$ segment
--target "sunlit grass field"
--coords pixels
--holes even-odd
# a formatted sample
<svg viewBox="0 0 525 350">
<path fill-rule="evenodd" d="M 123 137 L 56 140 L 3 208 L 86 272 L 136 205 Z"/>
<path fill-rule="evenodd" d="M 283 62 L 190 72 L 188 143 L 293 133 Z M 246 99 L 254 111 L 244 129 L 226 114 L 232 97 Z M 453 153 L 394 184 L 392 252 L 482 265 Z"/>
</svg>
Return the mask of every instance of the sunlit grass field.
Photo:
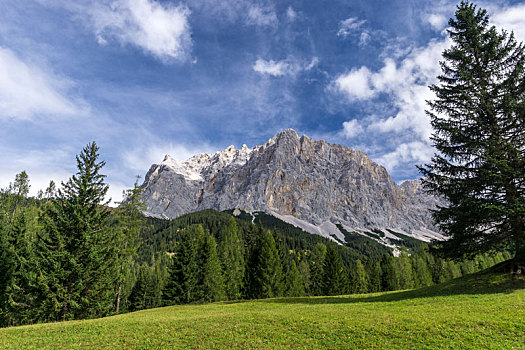
<svg viewBox="0 0 525 350">
<path fill-rule="evenodd" d="M 204 305 L 188 305 L 160 308 L 98 319 L 0 329 L 0 349 L 66 349 L 85 348 L 148 349 L 318 349 L 525 349 L 525 279 L 485 272 L 461 278 L 439 285 L 417 290 L 372 294 L 329 297 L 282 298 L 253 301 L 216 303 Z"/>
</svg>

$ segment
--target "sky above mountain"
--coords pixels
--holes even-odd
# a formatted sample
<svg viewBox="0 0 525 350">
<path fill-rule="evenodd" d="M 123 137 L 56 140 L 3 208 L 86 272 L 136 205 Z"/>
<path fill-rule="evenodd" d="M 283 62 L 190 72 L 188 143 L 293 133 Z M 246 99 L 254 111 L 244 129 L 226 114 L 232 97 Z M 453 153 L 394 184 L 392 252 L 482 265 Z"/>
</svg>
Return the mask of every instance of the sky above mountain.
<svg viewBox="0 0 525 350">
<path fill-rule="evenodd" d="M 49 180 L 65 180 L 76 171 L 74 157 L 88 142 L 95 140 L 100 147 L 113 198 L 118 200 L 122 189 L 132 186 L 135 176 L 145 174 L 151 164 L 160 162 L 167 153 L 180 161 L 200 152 L 215 152 L 232 144 L 236 147 L 260 145 L 282 129 L 291 128 L 310 137 L 361 149 L 390 172 L 395 182 L 420 177 L 414 165 L 428 161 L 434 150 L 429 139 L 432 132 L 425 110 L 425 100 L 433 98 L 427 86 L 435 82 L 442 51 L 450 45 L 445 30 L 458 2 L 451 1 L 386 1 L 382 0 L 318 1 L 193 0 L 189 1 L 133 0 L 24 0 L 0 0 L 0 187 L 6 187 L 18 172 L 26 169 L 32 181 L 32 193 L 46 186 Z M 492 24 L 515 32 L 518 40 L 525 41 L 525 1 L 477 1 L 478 6 L 488 9 Z"/>
</svg>

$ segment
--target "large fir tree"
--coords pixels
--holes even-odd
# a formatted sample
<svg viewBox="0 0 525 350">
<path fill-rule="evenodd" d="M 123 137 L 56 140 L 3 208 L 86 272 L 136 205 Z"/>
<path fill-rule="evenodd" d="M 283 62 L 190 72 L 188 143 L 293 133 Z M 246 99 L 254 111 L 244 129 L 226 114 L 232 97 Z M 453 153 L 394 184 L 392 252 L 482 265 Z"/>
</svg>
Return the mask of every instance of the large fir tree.
<svg viewBox="0 0 525 350">
<path fill-rule="evenodd" d="M 324 260 L 323 273 L 323 295 L 337 295 L 344 294 L 347 290 L 348 279 L 347 278 L 347 273 L 344 266 L 340 255 L 336 247 L 331 245 L 327 247 L 326 256 Z"/>
<path fill-rule="evenodd" d="M 512 33 L 497 30 L 490 24 L 486 10 L 479 9 L 470 2 L 462 1 L 458 6 L 454 18 L 450 19 L 448 32 L 454 45 L 443 52 L 442 71 L 437 84 L 430 87 L 437 99 L 428 102 L 430 107 L 429 114 L 434 131 L 432 141 L 439 152 L 432 158 L 432 162 L 420 170 L 426 177 L 425 186 L 434 193 L 446 198 L 450 205 L 435 212 L 435 218 L 440 227 L 450 238 L 442 243 L 442 253 L 458 259 L 503 247 L 514 246 L 517 261 L 525 261 L 525 63 L 523 44 L 518 44 Z"/>
<path fill-rule="evenodd" d="M 39 282 L 42 287 L 40 298 L 42 318 L 49 320 L 58 320 L 99 316 L 109 312 L 113 300 L 111 293 L 116 273 L 116 268 L 114 231 L 110 228 L 108 220 L 109 212 L 105 206 L 108 202 L 104 200 L 108 190 L 108 185 L 104 183 L 105 175 L 99 173 L 106 162 L 99 160 L 98 146 L 93 142 L 86 146 L 76 158 L 78 171 L 58 191 L 56 198 L 46 208 L 42 218 L 43 232 L 38 235 L 36 247 Z"/>
<path fill-rule="evenodd" d="M 270 231 L 265 229 L 259 225 L 253 248 L 251 254 L 249 265 L 249 272 L 247 290 L 248 297 L 253 298 L 268 298 L 281 296 L 282 290 L 282 265 L 273 235 Z"/>
<path fill-rule="evenodd" d="M 220 244 L 219 245 L 219 256 L 222 266 L 224 278 L 225 292 L 227 299 L 232 300 L 240 299 L 242 296 L 243 283 L 245 271 L 244 250 L 244 244 L 240 235 L 235 219 L 232 217 L 222 231 Z"/>
<path fill-rule="evenodd" d="M 141 197 L 142 189 L 138 183 L 139 176 L 137 177 L 133 188 L 123 191 L 124 200 L 119 205 L 117 209 L 116 241 L 117 259 L 119 266 L 117 282 L 116 313 L 119 313 L 123 282 L 126 274 L 126 268 L 129 268 L 133 258 L 135 255 L 140 244 L 140 232 L 144 224 L 142 212 L 146 210 L 146 206 Z"/>
</svg>

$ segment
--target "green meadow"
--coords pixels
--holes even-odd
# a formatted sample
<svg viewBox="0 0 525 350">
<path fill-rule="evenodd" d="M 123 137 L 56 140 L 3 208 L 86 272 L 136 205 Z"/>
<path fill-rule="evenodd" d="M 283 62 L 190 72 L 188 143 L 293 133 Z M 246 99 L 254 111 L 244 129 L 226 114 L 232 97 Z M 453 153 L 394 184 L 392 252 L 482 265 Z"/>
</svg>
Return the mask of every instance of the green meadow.
<svg viewBox="0 0 525 350">
<path fill-rule="evenodd" d="M 200 305 L 183 305 L 146 310 L 99 319 L 35 325 L 0 329 L 0 349 L 62 349 L 93 348 L 150 349 L 328 349 L 525 349 L 525 278 L 507 275 L 482 272 L 423 289 L 382 293 L 326 297 L 282 298 L 234 302 L 222 302 Z"/>
</svg>

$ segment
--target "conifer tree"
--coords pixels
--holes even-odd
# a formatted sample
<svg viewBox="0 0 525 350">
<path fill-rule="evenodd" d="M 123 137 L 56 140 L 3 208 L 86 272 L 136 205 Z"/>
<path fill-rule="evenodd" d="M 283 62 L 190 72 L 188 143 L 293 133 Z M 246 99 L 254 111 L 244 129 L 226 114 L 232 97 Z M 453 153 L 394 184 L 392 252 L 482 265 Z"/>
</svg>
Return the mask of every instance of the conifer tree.
<svg viewBox="0 0 525 350">
<path fill-rule="evenodd" d="M 0 213 L 0 326 L 6 325 L 8 316 L 7 308 L 8 302 L 8 287 L 11 282 L 14 265 L 12 254 L 8 242 L 7 227 L 2 219 L 2 213 Z M 3 204 L 0 202 L 0 211 Z"/>
<path fill-rule="evenodd" d="M 395 262 L 397 266 L 397 270 L 398 288 L 401 289 L 410 289 L 414 288 L 414 282 L 413 269 L 409 258 L 406 252 L 402 252 L 399 257 L 395 258 Z"/>
<path fill-rule="evenodd" d="M 308 261 L 303 258 L 299 263 L 297 267 L 301 276 L 301 278 L 303 282 L 303 287 L 305 295 L 312 295 L 311 292 L 311 277 L 309 265 Z"/>
<path fill-rule="evenodd" d="M 355 265 L 352 270 L 351 277 L 351 292 L 360 294 L 368 292 L 368 280 L 364 265 L 362 263 L 359 259 L 355 261 Z"/>
<path fill-rule="evenodd" d="M 382 281 L 382 290 L 387 291 L 391 291 L 400 289 L 399 280 L 399 273 L 398 266 L 396 262 L 394 257 L 390 255 L 384 255 L 381 261 Z"/>
<path fill-rule="evenodd" d="M 268 298 L 280 296 L 282 292 L 282 266 L 278 251 L 272 233 L 259 225 L 257 229 L 257 233 L 255 239 L 255 243 L 250 257 L 248 283 L 248 295 L 252 298 Z"/>
<path fill-rule="evenodd" d="M 134 311 L 139 310 L 156 307 L 160 304 L 157 297 L 158 282 L 155 277 L 155 267 L 145 264 L 138 266 L 137 276 L 136 281 L 132 289 L 128 299 L 130 311 Z"/>
<path fill-rule="evenodd" d="M 382 291 L 381 276 L 382 273 L 381 270 L 380 262 L 375 260 L 370 259 L 366 262 L 365 267 L 367 272 L 368 278 L 368 292 L 377 292 Z"/>
<path fill-rule="evenodd" d="M 413 259 L 415 286 L 416 288 L 428 286 L 432 285 L 432 276 L 427 264 L 423 258 L 418 254 Z"/>
<path fill-rule="evenodd" d="M 283 295 L 289 297 L 295 297 L 304 296 L 305 294 L 304 286 L 302 277 L 298 269 L 294 259 L 287 259 L 286 269 L 284 277 L 284 291 Z"/>
<path fill-rule="evenodd" d="M 182 230 L 180 236 L 180 240 L 177 245 L 174 252 L 168 274 L 168 280 L 163 291 L 163 300 L 165 305 L 170 305 L 176 303 L 190 303 L 196 299 L 196 287 L 198 279 L 197 252 L 198 242 L 203 240 L 204 231 L 201 225 L 196 226 L 194 225 Z"/>
<path fill-rule="evenodd" d="M 439 153 L 435 154 L 430 164 L 420 169 L 426 178 L 425 185 L 430 191 L 447 199 L 449 205 L 436 211 L 434 217 L 441 229 L 449 238 L 441 243 L 443 254 L 456 259 L 468 257 L 510 245 L 514 247 L 516 261 L 525 262 L 525 161 L 525 65 L 524 45 L 516 42 L 513 34 L 505 31 L 498 32 L 489 22 L 488 12 L 467 1 L 462 1 L 457 7 L 455 18 L 450 19 L 448 33 L 453 42 L 452 46 L 443 52 L 442 73 L 438 78 L 440 83 L 430 86 L 437 99 L 428 102 L 430 108 L 428 112 L 434 132 L 432 140 Z"/>
<path fill-rule="evenodd" d="M 242 297 L 243 284 L 245 271 L 244 250 L 244 244 L 240 235 L 235 219 L 231 218 L 226 226 L 222 231 L 221 240 L 219 246 L 219 255 L 223 271 L 225 291 L 225 295 L 228 300 L 236 300 Z"/>
<path fill-rule="evenodd" d="M 137 177 L 133 188 L 123 191 L 123 196 L 124 200 L 120 203 L 117 209 L 116 245 L 117 255 L 117 262 L 119 265 L 117 283 L 116 312 L 118 313 L 120 308 L 120 303 L 122 291 L 122 287 L 126 273 L 125 269 L 129 267 L 131 263 L 130 259 L 134 257 L 140 244 L 140 232 L 143 226 L 142 212 L 146 210 L 146 206 L 141 197 L 142 191 L 138 183 L 139 177 Z"/>
<path fill-rule="evenodd" d="M 314 247 L 311 256 L 309 260 L 310 274 L 310 285 L 311 295 L 323 295 L 324 289 L 324 265 L 327 249 L 326 245 L 319 243 Z"/>
<path fill-rule="evenodd" d="M 217 247 L 215 238 L 207 232 L 204 235 L 203 240 L 198 250 L 198 274 L 200 277 L 196 287 L 198 291 L 198 300 L 205 302 L 224 300 L 224 283 L 222 274 L 220 261 L 217 252 Z"/>
<path fill-rule="evenodd" d="M 348 281 L 346 271 L 341 259 L 340 255 L 336 248 L 331 245 L 327 247 L 326 256 L 324 260 L 323 273 L 323 295 L 338 295 L 343 294 L 347 291 L 347 287 Z"/>
<path fill-rule="evenodd" d="M 78 171 L 59 189 L 55 199 L 46 208 L 42 218 L 43 232 L 38 235 L 36 246 L 40 282 L 43 287 L 41 298 L 43 317 L 48 320 L 58 320 L 99 316 L 109 312 L 112 301 L 111 292 L 116 274 L 116 270 L 114 246 L 115 242 L 113 232 L 109 227 L 108 217 L 109 213 L 105 206 L 108 202 L 104 200 L 109 186 L 104 183 L 105 175 L 99 173 L 106 162 L 99 160 L 98 146 L 93 142 L 86 146 L 76 158 Z"/>
</svg>

